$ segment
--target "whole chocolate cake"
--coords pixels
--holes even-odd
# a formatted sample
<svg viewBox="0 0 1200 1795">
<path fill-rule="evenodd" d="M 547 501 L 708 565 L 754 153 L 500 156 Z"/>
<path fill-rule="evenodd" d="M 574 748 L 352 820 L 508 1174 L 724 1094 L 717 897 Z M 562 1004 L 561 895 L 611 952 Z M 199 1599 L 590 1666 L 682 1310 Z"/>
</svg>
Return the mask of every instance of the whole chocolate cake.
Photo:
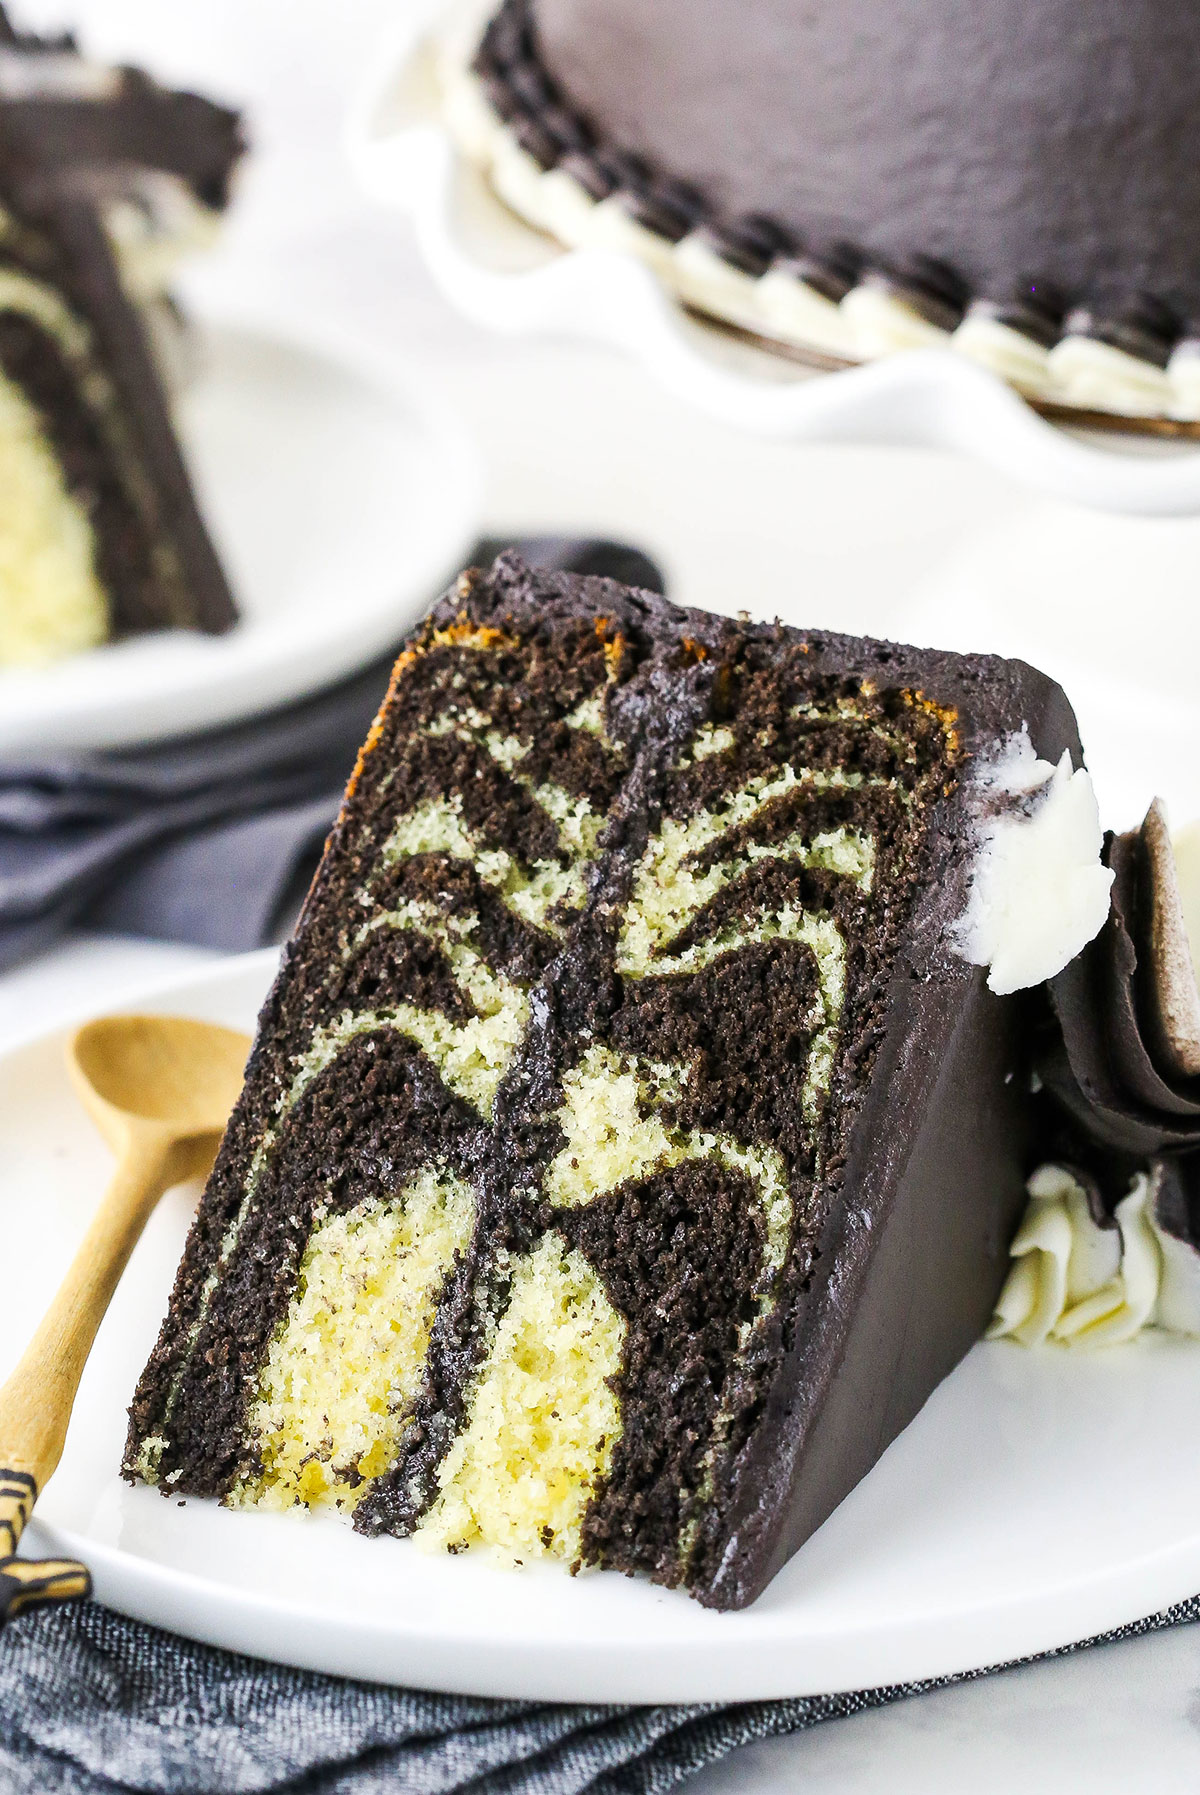
<svg viewBox="0 0 1200 1795">
<path fill-rule="evenodd" d="M 86 60 L 70 38 L 41 39 L 17 32 L 0 7 L 0 667 L 46 661 L 126 633 L 163 628 L 227 629 L 235 619 L 234 600 L 198 510 L 173 428 L 156 349 L 155 317 L 161 316 L 163 281 L 176 256 L 221 211 L 242 145 L 236 115 L 195 95 L 170 93 L 136 70 L 108 68 Z"/>
<path fill-rule="evenodd" d="M 1027 666 L 707 616 L 601 579 L 532 571 L 506 556 L 488 573 L 465 574 L 403 651 L 260 1026 L 245 1085 L 194 1224 L 161 1334 L 132 1405 L 127 1474 L 241 1507 L 342 1509 L 361 1531 L 640 1572 L 721 1608 L 747 1604 L 847 1492 L 986 1327 L 1001 1284 L 1030 1159 L 1024 996 L 998 994 L 1057 970 L 1104 921 L 1109 879 L 1070 708 L 1059 688 Z M 1005 873 L 1018 866 L 1040 931 L 1037 965 L 1012 914 Z M 1017 847 L 1032 839 L 1054 888 L 1050 900 Z M 1036 843 L 1068 840 L 1073 808 L 1084 825 L 1062 861 Z"/>
<path fill-rule="evenodd" d="M 569 243 L 623 248 L 644 257 L 687 303 L 775 342 L 845 360 L 938 341 L 988 364 L 1040 401 L 1179 422 L 1200 419 L 1200 264 L 1193 248 L 1200 235 L 1200 14 L 1163 0 L 895 0 L 502 0 L 467 71 L 457 50 L 446 61 L 449 119 L 516 209 Z"/>
</svg>

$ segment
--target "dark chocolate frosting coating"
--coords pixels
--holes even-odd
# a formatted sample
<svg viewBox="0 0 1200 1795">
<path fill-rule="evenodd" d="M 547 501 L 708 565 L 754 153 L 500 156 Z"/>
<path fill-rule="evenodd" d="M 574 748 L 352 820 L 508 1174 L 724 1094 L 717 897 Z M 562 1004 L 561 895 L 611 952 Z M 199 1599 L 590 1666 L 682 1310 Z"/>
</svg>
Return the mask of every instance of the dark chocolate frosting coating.
<svg viewBox="0 0 1200 1795">
<path fill-rule="evenodd" d="M 599 139 L 642 154 L 665 173 L 696 183 L 720 215 L 764 214 L 816 252 L 849 238 L 876 264 L 906 267 L 919 255 L 952 265 L 976 296 L 1002 300 L 1025 271 L 1060 288 L 1069 306 L 1150 293 L 1188 319 L 1200 313 L 1200 9 L 1155 0 L 947 0 L 653 0 L 532 0 L 537 49 L 549 78 L 591 122 Z M 518 51 L 529 34 L 518 18 L 510 34 Z"/>
</svg>

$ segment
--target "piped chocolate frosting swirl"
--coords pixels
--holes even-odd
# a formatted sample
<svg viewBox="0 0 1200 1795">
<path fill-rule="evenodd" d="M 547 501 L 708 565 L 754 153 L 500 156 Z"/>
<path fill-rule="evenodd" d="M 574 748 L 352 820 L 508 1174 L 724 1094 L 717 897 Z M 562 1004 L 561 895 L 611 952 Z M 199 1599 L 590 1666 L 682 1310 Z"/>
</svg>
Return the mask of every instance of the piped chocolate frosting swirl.
<svg viewBox="0 0 1200 1795">
<path fill-rule="evenodd" d="M 1068 1345 L 1108 1345 L 1130 1340 L 1148 1325 L 1200 1337 L 1200 1001 L 1172 844 L 1161 803 L 1156 799 L 1139 829 L 1105 839 L 1104 858 L 1114 875 L 1107 923 L 1086 949 L 1049 983 L 1044 1033 L 1034 1056 L 1048 1098 L 1040 1147 L 1047 1159 L 1028 1181 L 1029 1207 L 1011 1248 L 1012 1264 L 989 1334 L 1032 1346 L 1049 1339 Z"/>
<path fill-rule="evenodd" d="M 1200 999 L 1185 926 L 1174 858 L 1162 805 L 1156 799 L 1139 829 L 1106 839 L 1105 857 L 1114 874 L 1110 919 L 1095 940 L 1048 985 L 1055 1024 L 1037 1064 L 1042 1081 L 1088 1141 L 1132 1158 L 1200 1150 Z"/>
</svg>

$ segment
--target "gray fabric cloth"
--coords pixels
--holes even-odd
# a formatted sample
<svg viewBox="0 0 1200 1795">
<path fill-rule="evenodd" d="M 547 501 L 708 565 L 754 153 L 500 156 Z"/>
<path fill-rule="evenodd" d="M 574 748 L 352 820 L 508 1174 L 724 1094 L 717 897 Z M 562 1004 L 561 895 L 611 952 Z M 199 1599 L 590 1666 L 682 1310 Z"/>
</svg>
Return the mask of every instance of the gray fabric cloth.
<svg viewBox="0 0 1200 1795">
<path fill-rule="evenodd" d="M 794 1732 L 991 1672 L 847 1694 L 728 1706 L 661 1707 L 559 1706 L 389 1689 L 278 1667 L 181 1640 L 88 1603 L 26 1614 L 0 1634 L 0 1789 L 16 1795 L 107 1795 L 119 1790 L 168 1795 L 374 1795 L 385 1790 L 444 1795 L 661 1795 L 741 1744 Z M 1087 1645 L 1093 1646 L 1200 1619 L 1200 1596 Z"/>
<path fill-rule="evenodd" d="M 40 950 L 71 925 L 245 952 L 274 938 L 289 901 L 311 876 L 357 752 L 386 689 L 394 649 L 351 678 L 283 709 L 220 730 L 132 749 L 85 753 L 57 751 L 0 761 L 0 969 Z M 617 542 L 535 537 L 517 546 L 535 564 L 600 574 L 661 590 L 659 570 L 639 551 Z M 489 538 L 475 545 L 472 562 L 488 563 L 507 543 Z"/>
</svg>

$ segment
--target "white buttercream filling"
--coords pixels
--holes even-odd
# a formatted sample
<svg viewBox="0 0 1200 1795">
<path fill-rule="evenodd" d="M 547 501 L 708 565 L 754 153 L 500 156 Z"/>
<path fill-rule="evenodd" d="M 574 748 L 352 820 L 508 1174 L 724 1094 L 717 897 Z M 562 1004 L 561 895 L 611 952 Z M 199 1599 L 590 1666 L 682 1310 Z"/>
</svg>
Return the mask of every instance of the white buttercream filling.
<svg viewBox="0 0 1200 1795">
<path fill-rule="evenodd" d="M 1152 1177 L 1139 1172 L 1115 1212 L 1115 1227 L 1102 1228 L 1093 1219 L 1084 1188 L 1066 1167 L 1051 1164 L 1040 1167 L 1028 1182 L 1029 1204 L 1010 1250 L 1012 1261 L 987 1337 L 1008 1338 L 1028 1347 L 1051 1341 L 1064 1345 L 1098 1346 L 1124 1343 L 1151 1326 L 1200 1337 L 1200 1256 L 1192 1246 L 1163 1231 L 1154 1217 Z"/>
<path fill-rule="evenodd" d="M 1112 873 L 1101 864 L 1102 834 L 1094 789 L 1086 768 L 1073 769 L 1069 752 L 1055 765 L 1038 758 L 1025 729 L 1007 741 L 1001 753 L 979 767 L 974 794 L 982 812 L 966 910 L 951 935 L 957 949 L 970 963 L 988 967 L 988 987 L 1000 995 L 1034 986 L 1060 972 L 1100 930 L 1108 916 Z"/>
</svg>

